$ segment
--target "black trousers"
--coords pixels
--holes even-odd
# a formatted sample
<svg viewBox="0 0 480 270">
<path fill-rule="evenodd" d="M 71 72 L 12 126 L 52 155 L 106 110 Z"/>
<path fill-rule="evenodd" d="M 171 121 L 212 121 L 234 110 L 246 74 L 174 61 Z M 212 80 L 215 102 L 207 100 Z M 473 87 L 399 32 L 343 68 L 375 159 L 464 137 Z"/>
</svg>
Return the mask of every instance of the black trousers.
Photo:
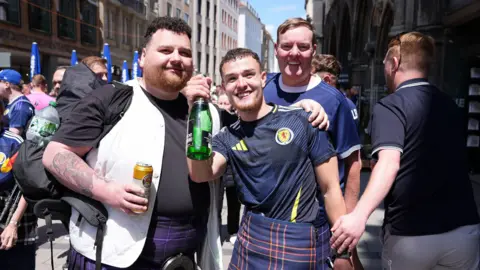
<svg viewBox="0 0 480 270">
<path fill-rule="evenodd" d="M 235 187 L 230 187 L 222 188 L 222 194 L 218 197 L 220 197 L 219 218 L 221 222 L 221 213 L 223 206 L 223 191 L 224 189 L 226 194 L 227 200 L 227 231 L 229 235 L 235 234 L 239 231 L 240 213 L 241 204 L 239 201 L 237 196 Z"/>
</svg>

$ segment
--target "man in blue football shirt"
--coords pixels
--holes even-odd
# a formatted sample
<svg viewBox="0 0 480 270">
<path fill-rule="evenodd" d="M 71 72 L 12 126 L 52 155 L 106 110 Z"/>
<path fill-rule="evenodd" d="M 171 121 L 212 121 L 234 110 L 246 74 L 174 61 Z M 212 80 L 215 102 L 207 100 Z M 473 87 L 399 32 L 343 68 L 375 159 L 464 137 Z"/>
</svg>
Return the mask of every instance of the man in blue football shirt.
<svg viewBox="0 0 480 270">
<path fill-rule="evenodd" d="M 330 233 L 328 223 L 319 222 L 318 216 L 320 212 L 316 197 L 318 184 L 328 212 L 328 218 L 332 223 L 337 219 L 338 215 L 346 210 L 339 183 L 338 168 L 336 154 L 326 132 L 312 127 L 308 120 L 308 113 L 300 109 L 296 109 L 265 103 L 262 90 L 266 80 L 266 73 L 260 70 L 261 65 L 257 54 L 248 49 L 238 48 L 228 51 L 220 65 L 223 85 L 230 102 L 238 112 L 239 120 L 221 131 L 213 140 L 213 154 L 207 161 L 188 160 L 191 179 L 197 182 L 211 181 L 222 176 L 228 167 L 233 171 L 239 199 L 247 207 L 236 241 L 230 264 L 230 269 L 264 269 L 268 267 L 274 269 L 328 269 L 326 261 L 330 253 L 328 241 Z"/>
<path fill-rule="evenodd" d="M 325 82 L 333 87 L 338 89 L 345 97 L 349 107 L 351 113 L 354 120 L 358 127 L 359 123 L 359 119 L 357 111 L 357 107 L 351 99 L 347 97 L 346 93 L 337 88 L 338 84 L 338 78 L 342 68 L 341 65 L 335 57 L 336 56 L 325 54 L 319 54 L 315 55 L 312 61 L 312 74 L 317 75 Z"/>
<path fill-rule="evenodd" d="M 14 70 L 8 69 L 0 71 L 0 97 L 4 99 L 8 102 L 5 108 L 3 119 L 4 124 L 3 129 L 8 130 L 20 136 L 24 137 L 25 131 L 27 127 L 27 123 L 34 114 L 34 108 L 26 96 L 22 94 L 20 86 L 22 81 L 20 73 Z"/>
<path fill-rule="evenodd" d="M 359 151 L 361 146 L 356 124 L 344 95 L 317 76 L 311 74 L 312 59 L 316 51 L 316 41 L 312 25 L 303 18 L 293 18 L 285 21 L 277 30 L 277 42 L 275 46 L 275 54 L 277 58 L 281 73 L 276 75 L 266 86 L 264 90 L 264 95 L 267 102 L 282 105 L 289 105 L 303 99 L 312 99 L 320 103 L 324 108 L 329 118 L 330 126 L 328 130 L 331 136 L 333 145 L 337 153 L 341 186 L 344 191 L 345 201 L 348 212 L 352 211 L 357 203 L 360 187 L 360 179 L 361 161 Z M 351 262 L 341 255 L 342 259 L 337 262 L 345 267 Z M 322 211 L 323 209 L 323 199 L 319 197 Z M 320 221 L 325 221 L 325 215 L 320 215 Z M 361 265 L 355 265 L 356 270 L 362 269 Z M 352 256 L 357 257 L 355 249 Z"/>
</svg>

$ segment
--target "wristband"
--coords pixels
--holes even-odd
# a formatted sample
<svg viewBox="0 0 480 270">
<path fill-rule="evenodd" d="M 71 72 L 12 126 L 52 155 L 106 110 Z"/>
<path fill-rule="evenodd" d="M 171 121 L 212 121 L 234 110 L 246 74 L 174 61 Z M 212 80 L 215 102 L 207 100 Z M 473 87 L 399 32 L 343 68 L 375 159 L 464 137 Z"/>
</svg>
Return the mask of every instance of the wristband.
<svg viewBox="0 0 480 270">
<path fill-rule="evenodd" d="M 17 227 L 18 227 L 18 221 L 14 220 L 12 220 L 8 223 L 13 225 Z"/>
<path fill-rule="evenodd" d="M 349 259 L 351 256 L 351 252 L 348 252 L 348 250 L 345 250 L 345 251 L 340 254 L 339 255 L 336 251 L 335 254 L 335 258 L 344 259 Z"/>
</svg>

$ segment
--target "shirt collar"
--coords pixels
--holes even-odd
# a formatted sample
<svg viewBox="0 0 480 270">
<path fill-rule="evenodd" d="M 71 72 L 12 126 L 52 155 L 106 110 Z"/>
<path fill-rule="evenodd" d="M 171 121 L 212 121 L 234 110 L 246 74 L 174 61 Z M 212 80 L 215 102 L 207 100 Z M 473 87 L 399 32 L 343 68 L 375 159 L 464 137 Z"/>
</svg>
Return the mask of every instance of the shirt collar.
<svg viewBox="0 0 480 270">
<path fill-rule="evenodd" d="M 408 84 L 423 82 L 428 82 L 428 80 L 424 78 L 417 78 L 413 79 L 407 80 L 401 83 L 396 89 L 397 90 L 402 87 Z"/>
</svg>

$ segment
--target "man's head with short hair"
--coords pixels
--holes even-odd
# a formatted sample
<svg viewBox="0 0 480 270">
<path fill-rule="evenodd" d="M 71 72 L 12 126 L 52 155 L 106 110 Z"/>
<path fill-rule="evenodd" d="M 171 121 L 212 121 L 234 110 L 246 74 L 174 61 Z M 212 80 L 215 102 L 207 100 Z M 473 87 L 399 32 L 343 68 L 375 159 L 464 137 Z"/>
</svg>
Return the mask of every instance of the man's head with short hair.
<svg viewBox="0 0 480 270">
<path fill-rule="evenodd" d="M 183 89 L 188 81 L 192 77 L 193 69 L 193 63 L 191 45 L 191 28 L 185 21 L 179 18 L 165 17 L 160 17 L 153 20 L 147 28 L 144 38 L 142 52 L 139 64 L 143 71 L 143 82 L 149 90 L 157 92 L 152 94 L 157 96 L 162 95 L 176 96 Z"/>
<path fill-rule="evenodd" d="M 20 73 L 15 70 L 9 69 L 5 69 L 1 71 L 0 72 L 0 97 L 6 99 L 8 99 L 11 95 L 13 90 L 14 91 L 19 91 L 21 94 L 20 84 L 23 83 L 22 78 Z"/>
<path fill-rule="evenodd" d="M 265 86 L 266 78 L 266 73 L 261 71 L 261 64 L 258 55 L 249 49 L 243 48 L 236 48 L 227 52 L 220 64 L 220 70 L 222 78 L 222 84 L 229 99 L 230 103 L 238 112 L 241 118 L 243 113 L 256 112 L 260 110 L 265 103 L 263 96 L 263 87 Z"/>
<path fill-rule="evenodd" d="M 108 80 L 107 60 L 103 58 L 96 56 L 89 56 L 83 59 L 82 59 L 81 63 L 85 64 L 94 74 L 100 79 L 106 81 Z"/>
<path fill-rule="evenodd" d="M 318 54 L 320 55 L 315 55 L 312 61 L 312 74 L 315 74 L 319 76 L 327 83 L 332 86 L 336 88 L 337 86 L 339 74 L 340 74 L 342 67 L 339 61 L 333 55 L 325 54 Z"/>
<path fill-rule="evenodd" d="M 47 91 L 47 86 L 48 86 L 46 78 L 42 75 L 38 74 L 32 78 L 31 85 L 33 93 L 34 92 L 41 92 L 46 93 Z"/>
<path fill-rule="evenodd" d="M 384 60 L 384 69 L 387 86 L 391 92 L 392 92 L 403 82 L 409 79 L 418 78 L 427 78 L 430 66 L 434 59 L 435 49 L 435 43 L 433 37 L 417 32 L 410 32 L 398 36 L 391 40 L 388 46 L 388 50 Z"/>
<path fill-rule="evenodd" d="M 316 52 L 316 37 L 314 33 L 314 28 L 307 20 L 300 18 L 292 18 L 287 20 L 278 27 L 277 32 L 277 42 L 275 45 L 275 54 L 277 58 L 279 66 L 282 76 L 282 80 L 285 85 L 294 87 L 307 85 L 309 83 L 311 76 L 311 65 L 312 59 Z"/>
<path fill-rule="evenodd" d="M 56 70 L 53 75 L 52 82 L 53 87 L 49 94 L 49 95 L 54 97 L 58 96 L 58 93 L 62 83 L 64 74 L 68 66 L 58 66 L 56 69 Z"/>
</svg>

